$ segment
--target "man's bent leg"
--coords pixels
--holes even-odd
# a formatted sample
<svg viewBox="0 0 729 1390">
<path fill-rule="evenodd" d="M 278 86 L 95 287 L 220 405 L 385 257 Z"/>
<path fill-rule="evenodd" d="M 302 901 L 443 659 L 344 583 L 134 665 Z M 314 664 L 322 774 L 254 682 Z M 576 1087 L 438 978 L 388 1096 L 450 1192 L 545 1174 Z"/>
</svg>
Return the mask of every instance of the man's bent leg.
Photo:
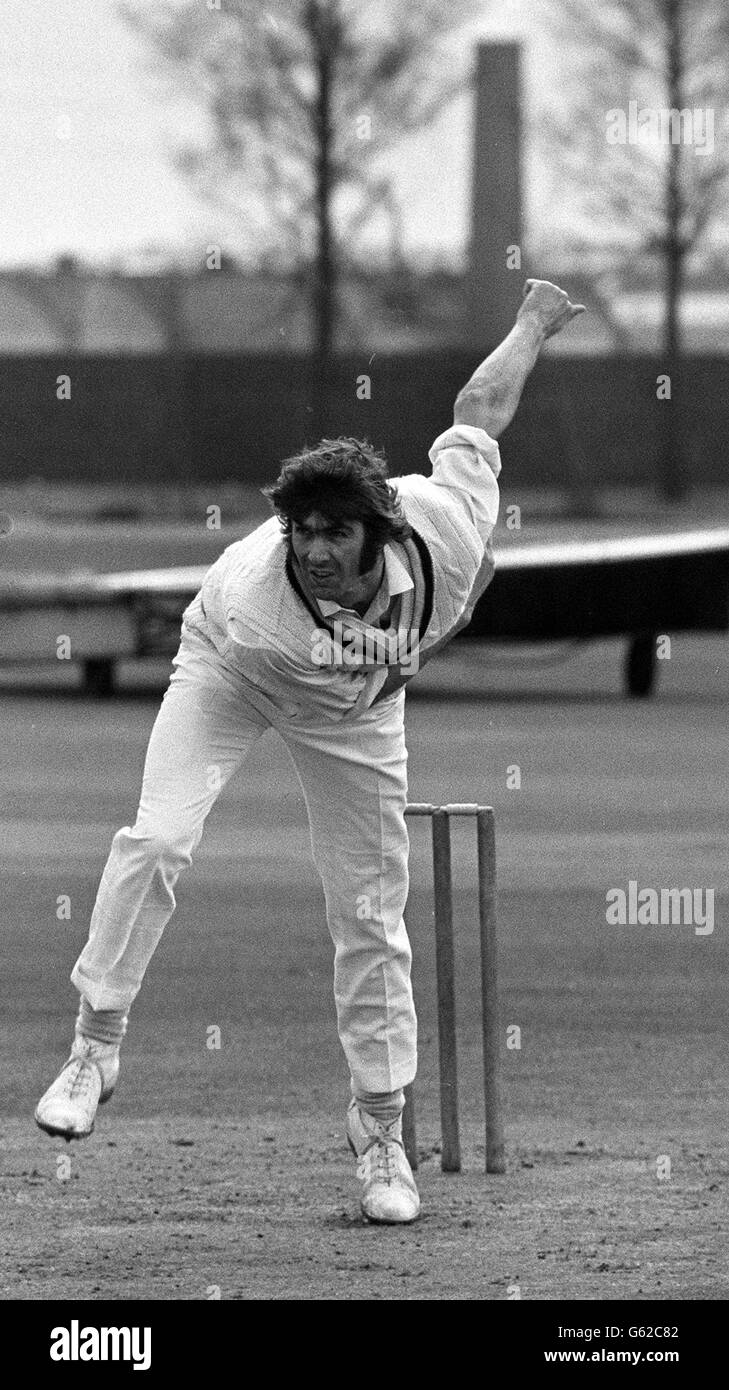
<svg viewBox="0 0 729 1390">
<path fill-rule="evenodd" d="M 141 799 L 136 824 L 117 833 L 102 879 L 91 924 L 90 938 L 73 971 L 72 979 L 83 995 L 70 1057 L 37 1106 L 34 1119 L 48 1133 L 80 1138 L 92 1132 L 98 1104 L 112 1094 L 119 1070 L 119 1046 L 126 1028 L 126 1013 L 140 986 L 147 965 L 175 905 L 174 884 L 200 838 L 205 818 L 221 790 L 267 725 L 267 721 L 248 707 L 200 643 L 183 641 L 176 661 L 177 667 L 163 701 L 148 746 Z"/>
</svg>

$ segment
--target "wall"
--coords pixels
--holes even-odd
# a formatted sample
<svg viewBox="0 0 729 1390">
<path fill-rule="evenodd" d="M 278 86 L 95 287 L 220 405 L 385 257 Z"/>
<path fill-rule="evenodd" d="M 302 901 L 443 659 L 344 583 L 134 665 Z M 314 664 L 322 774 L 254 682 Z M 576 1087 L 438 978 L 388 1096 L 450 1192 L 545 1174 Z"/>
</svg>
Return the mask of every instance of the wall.
<svg viewBox="0 0 729 1390">
<path fill-rule="evenodd" d="M 237 480 L 256 484 L 270 480 L 280 457 L 315 439 L 306 361 L 297 356 L 202 355 L 120 357 L 65 354 L 0 358 L 0 477 L 8 483 L 30 479 L 131 483 Z M 569 358 L 541 360 L 527 385 L 517 419 L 502 438 L 502 457 L 513 484 L 559 486 L 578 476 L 593 484 L 649 484 L 655 476 L 661 422 L 672 404 L 656 401 L 656 378 L 663 367 L 657 358 Z M 474 354 L 439 352 L 429 354 L 353 356 L 338 361 L 331 386 L 326 433 L 361 435 L 387 448 L 392 472 L 427 471 L 427 450 L 435 435 L 451 423 L 453 399 L 478 362 Z M 700 357 L 685 363 L 685 431 L 696 482 L 719 485 L 726 481 L 729 432 L 729 358 Z M 56 376 L 70 373 L 73 394 L 68 402 L 56 399 Z M 371 376 L 371 400 L 357 401 L 356 380 L 365 371 Z"/>
</svg>

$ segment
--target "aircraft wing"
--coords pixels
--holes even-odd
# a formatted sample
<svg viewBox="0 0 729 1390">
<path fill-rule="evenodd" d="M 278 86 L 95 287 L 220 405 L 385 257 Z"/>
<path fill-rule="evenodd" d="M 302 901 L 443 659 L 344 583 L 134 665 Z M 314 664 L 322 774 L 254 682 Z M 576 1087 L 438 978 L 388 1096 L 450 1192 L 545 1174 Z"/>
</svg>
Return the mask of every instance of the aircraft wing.
<svg viewBox="0 0 729 1390">
<path fill-rule="evenodd" d="M 481 598 L 465 636 L 521 640 L 611 636 L 698 630 L 726 631 L 729 626 L 729 527 L 648 535 L 495 547 L 496 571 L 492 583 Z"/>
<path fill-rule="evenodd" d="M 632 694 L 648 694 L 655 675 L 655 635 L 680 631 L 726 631 L 729 627 L 729 526 L 584 540 L 553 540 L 535 544 L 501 539 L 494 542 L 495 577 L 477 605 L 471 622 L 457 640 L 537 641 L 626 635 L 632 642 L 625 676 Z M 102 574 L 85 572 L 64 575 L 0 574 L 0 660 L 55 659 L 60 636 L 67 636 L 73 658 L 82 661 L 87 689 L 97 694 L 111 693 L 114 662 L 123 657 L 172 656 L 178 646 L 181 612 L 200 587 L 209 565 Z"/>
</svg>

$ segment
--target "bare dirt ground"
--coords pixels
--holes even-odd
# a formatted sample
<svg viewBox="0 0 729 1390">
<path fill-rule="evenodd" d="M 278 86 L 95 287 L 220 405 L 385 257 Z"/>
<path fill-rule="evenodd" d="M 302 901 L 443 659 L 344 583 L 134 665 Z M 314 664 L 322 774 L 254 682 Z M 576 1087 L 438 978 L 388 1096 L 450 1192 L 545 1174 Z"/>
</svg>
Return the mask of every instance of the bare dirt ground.
<svg viewBox="0 0 729 1390">
<path fill-rule="evenodd" d="M 623 701 L 615 646 L 596 647 L 565 668 L 518 668 L 470 648 L 422 676 L 428 698 L 408 696 L 411 799 L 493 801 L 498 824 L 500 968 L 508 1172 L 484 1175 L 475 896 L 468 826 L 457 827 L 455 855 L 463 1173 L 443 1176 L 438 1163 L 437 1049 L 427 829 L 413 827 L 411 926 L 421 1027 L 418 1109 L 423 1217 L 408 1230 L 363 1226 L 343 1127 L 348 1081 L 335 1030 L 329 946 L 298 785 L 280 744 L 267 737 L 213 812 L 195 862 L 180 883 L 178 905 L 133 1011 L 119 1088 L 88 1141 L 68 1146 L 34 1128 L 33 1106 L 67 1052 L 76 998 L 67 976 L 82 942 L 112 833 L 133 820 L 146 741 L 159 700 L 142 694 L 103 705 L 72 695 L 3 693 L 0 762 L 3 966 L 0 978 L 2 1085 L 0 1293 L 1 1298 L 395 1300 L 724 1299 L 729 1292 L 726 1247 L 729 1165 L 726 1119 L 728 914 L 726 693 L 729 664 L 725 641 L 677 639 L 654 702 Z M 641 886 L 715 888 L 715 931 L 698 937 L 691 926 L 607 926 L 604 894 L 634 877 Z M 507 790 L 506 767 L 520 764 L 522 789 Z M 506 1049 L 506 1025 L 521 1028 L 521 1049 Z M 55 916 L 60 894 L 71 898 L 70 921 Z M 220 1028 L 220 1049 L 207 1047 L 210 1026 Z"/>
</svg>

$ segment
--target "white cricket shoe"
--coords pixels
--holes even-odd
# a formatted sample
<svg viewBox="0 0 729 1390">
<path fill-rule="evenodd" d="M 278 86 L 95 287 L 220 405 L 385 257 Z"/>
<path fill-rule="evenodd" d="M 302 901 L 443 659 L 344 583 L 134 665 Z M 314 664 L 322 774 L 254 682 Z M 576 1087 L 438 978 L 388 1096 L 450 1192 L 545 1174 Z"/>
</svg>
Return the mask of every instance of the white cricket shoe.
<svg viewBox="0 0 729 1390">
<path fill-rule="evenodd" d="M 380 1123 L 361 1109 L 354 1098 L 347 1111 L 347 1135 L 350 1146 L 358 1159 L 357 1175 L 363 1184 L 361 1207 L 364 1216 L 370 1221 L 384 1223 L 409 1223 L 417 1218 L 420 1208 L 420 1201 L 413 1174 L 402 1144 L 402 1121 L 401 1117 L 387 1125 Z"/>
<path fill-rule="evenodd" d="M 85 1137 L 93 1131 L 97 1105 L 108 1100 L 113 1092 L 119 1073 L 119 1045 L 101 1043 L 76 1033 L 70 1057 L 55 1080 L 39 1101 L 34 1117 L 38 1125 L 49 1134 L 62 1136 L 68 1139 Z"/>
</svg>

